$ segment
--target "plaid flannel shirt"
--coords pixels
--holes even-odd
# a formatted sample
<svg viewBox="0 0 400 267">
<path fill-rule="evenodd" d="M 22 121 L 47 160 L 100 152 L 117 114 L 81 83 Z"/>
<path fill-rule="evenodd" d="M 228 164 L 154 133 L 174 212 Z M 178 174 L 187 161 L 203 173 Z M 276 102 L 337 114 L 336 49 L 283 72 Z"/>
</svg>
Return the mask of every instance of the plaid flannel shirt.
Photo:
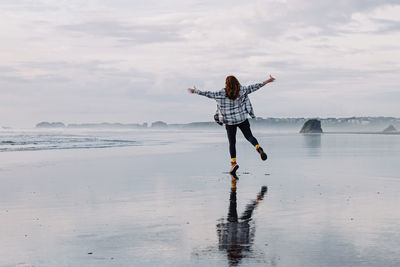
<svg viewBox="0 0 400 267">
<path fill-rule="evenodd" d="M 225 89 L 216 92 L 195 90 L 194 93 L 211 98 L 216 100 L 217 105 L 221 112 L 223 117 L 223 122 L 228 125 L 233 125 L 238 124 L 246 120 L 248 114 L 253 118 L 255 118 L 254 112 L 248 94 L 252 93 L 260 88 L 265 85 L 262 83 L 258 83 L 253 85 L 240 87 L 239 95 L 234 101 L 226 97 Z"/>
</svg>

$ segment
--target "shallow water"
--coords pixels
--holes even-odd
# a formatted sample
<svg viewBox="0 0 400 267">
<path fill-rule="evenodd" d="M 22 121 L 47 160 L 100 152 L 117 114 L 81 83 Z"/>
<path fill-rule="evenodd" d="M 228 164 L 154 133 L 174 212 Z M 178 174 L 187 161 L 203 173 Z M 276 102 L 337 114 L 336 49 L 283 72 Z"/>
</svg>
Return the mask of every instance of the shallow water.
<svg viewBox="0 0 400 267">
<path fill-rule="evenodd" d="M 1 152 L 0 179 L 0 245 L 0 266 L 400 266 L 400 213 L 397 209 L 400 190 L 400 175 L 398 165 L 400 153 L 400 140 L 398 136 L 329 134 L 315 135 L 254 133 L 270 157 L 263 163 L 251 146 L 239 135 L 237 144 L 239 168 L 236 189 L 232 191 L 232 178 L 226 172 L 229 168 L 229 158 L 225 133 L 221 132 L 162 132 L 142 134 L 149 139 L 160 141 L 159 145 L 122 147 L 101 149 Z M 263 185 L 268 188 L 262 193 Z"/>
<path fill-rule="evenodd" d="M 0 130 L 0 152 L 23 151 L 53 150 L 72 149 L 82 149 L 105 148 L 115 147 L 138 146 L 162 145 L 169 141 L 164 139 L 167 136 L 162 136 L 163 133 L 156 130 L 151 131 L 139 130 L 101 130 L 95 131 L 87 129 L 49 129 L 45 130 L 41 129 L 32 129 L 18 130 L 11 129 L 9 130 Z M 156 138 L 156 139 L 149 138 L 149 136 Z"/>
</svg>

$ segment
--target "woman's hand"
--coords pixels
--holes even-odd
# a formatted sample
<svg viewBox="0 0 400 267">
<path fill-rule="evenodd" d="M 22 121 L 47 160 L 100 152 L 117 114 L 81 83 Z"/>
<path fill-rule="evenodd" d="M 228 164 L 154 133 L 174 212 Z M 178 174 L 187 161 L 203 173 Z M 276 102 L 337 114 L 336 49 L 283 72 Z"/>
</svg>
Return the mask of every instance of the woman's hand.
<svg viewBox="0 0 400 267">
<path fill-rule="evenodd" d="M 262 83 L 266 84 L 272 82 L 276 81 L 275 80 L 275 78 L 270 75 L 270 78 Z"/>
<path fill-rule="evenodd" d="M 188 88 L 188 92 L 192 94 L 193 94 L 196 89 L 195 85 L 193 88 Z"/>
</svg>

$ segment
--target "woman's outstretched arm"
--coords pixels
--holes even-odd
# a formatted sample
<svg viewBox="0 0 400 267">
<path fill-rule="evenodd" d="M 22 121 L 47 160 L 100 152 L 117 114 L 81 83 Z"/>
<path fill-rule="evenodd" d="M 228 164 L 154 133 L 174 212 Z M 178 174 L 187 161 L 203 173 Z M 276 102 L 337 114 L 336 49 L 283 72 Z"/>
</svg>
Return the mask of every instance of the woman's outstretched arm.
<svg viewBox="0 0 400 267">
<path fill-rule="evenodd" d="M 194 88 L 188 88 L 189 93 L 193 94 L 194 93 L 198 94 L 199 95 L 205 96 L 209 98 L 215 99 L 222 94 L 219 92 L 203 91 L 198 90 L 194 85 Z"/>
<path fill-rule="evenodd" d="M 275 78 L 270 75 L 270 78 L 264 81 L 263 83 L 264 85 L 268 83 L 276 81 L 275 80 Z"/>
<path fill-rule="evenodd" d="M 267 84 L 268 83 L 275 81 L 275 77 L 274 79 L 270 74 L 270 78 L 261 83 L 254 84 L 249 86 L 245 86 L 245 89 L 248 94 L 249 94 L 259 89 L 263 86 Z"/>
</svg>

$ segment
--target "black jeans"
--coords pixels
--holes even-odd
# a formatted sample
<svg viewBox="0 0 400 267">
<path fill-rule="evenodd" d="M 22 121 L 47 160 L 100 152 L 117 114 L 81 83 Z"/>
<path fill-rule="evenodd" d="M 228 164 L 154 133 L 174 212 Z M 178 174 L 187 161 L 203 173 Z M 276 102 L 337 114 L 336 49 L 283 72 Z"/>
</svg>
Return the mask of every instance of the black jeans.
<svg viewBox="0 0 400 267">
<path fill-rule="evenodd" d="M 239 124 L 235 125 L 225 125 L 226 131 L 227 129 L 227 134 L 229 142 L 229 149 L 231 157 L 232 158 L 236 158 L 236 146 L 235 148 L 236 142 L 236 138 L 237 126 L 241 130 L 245 138 L 254 146 L 258 144 L 258 143 L 257 139 L 253 136 L 250 128 L 250 124 L 247 118 L 246 120 Z"/>
</svg>

